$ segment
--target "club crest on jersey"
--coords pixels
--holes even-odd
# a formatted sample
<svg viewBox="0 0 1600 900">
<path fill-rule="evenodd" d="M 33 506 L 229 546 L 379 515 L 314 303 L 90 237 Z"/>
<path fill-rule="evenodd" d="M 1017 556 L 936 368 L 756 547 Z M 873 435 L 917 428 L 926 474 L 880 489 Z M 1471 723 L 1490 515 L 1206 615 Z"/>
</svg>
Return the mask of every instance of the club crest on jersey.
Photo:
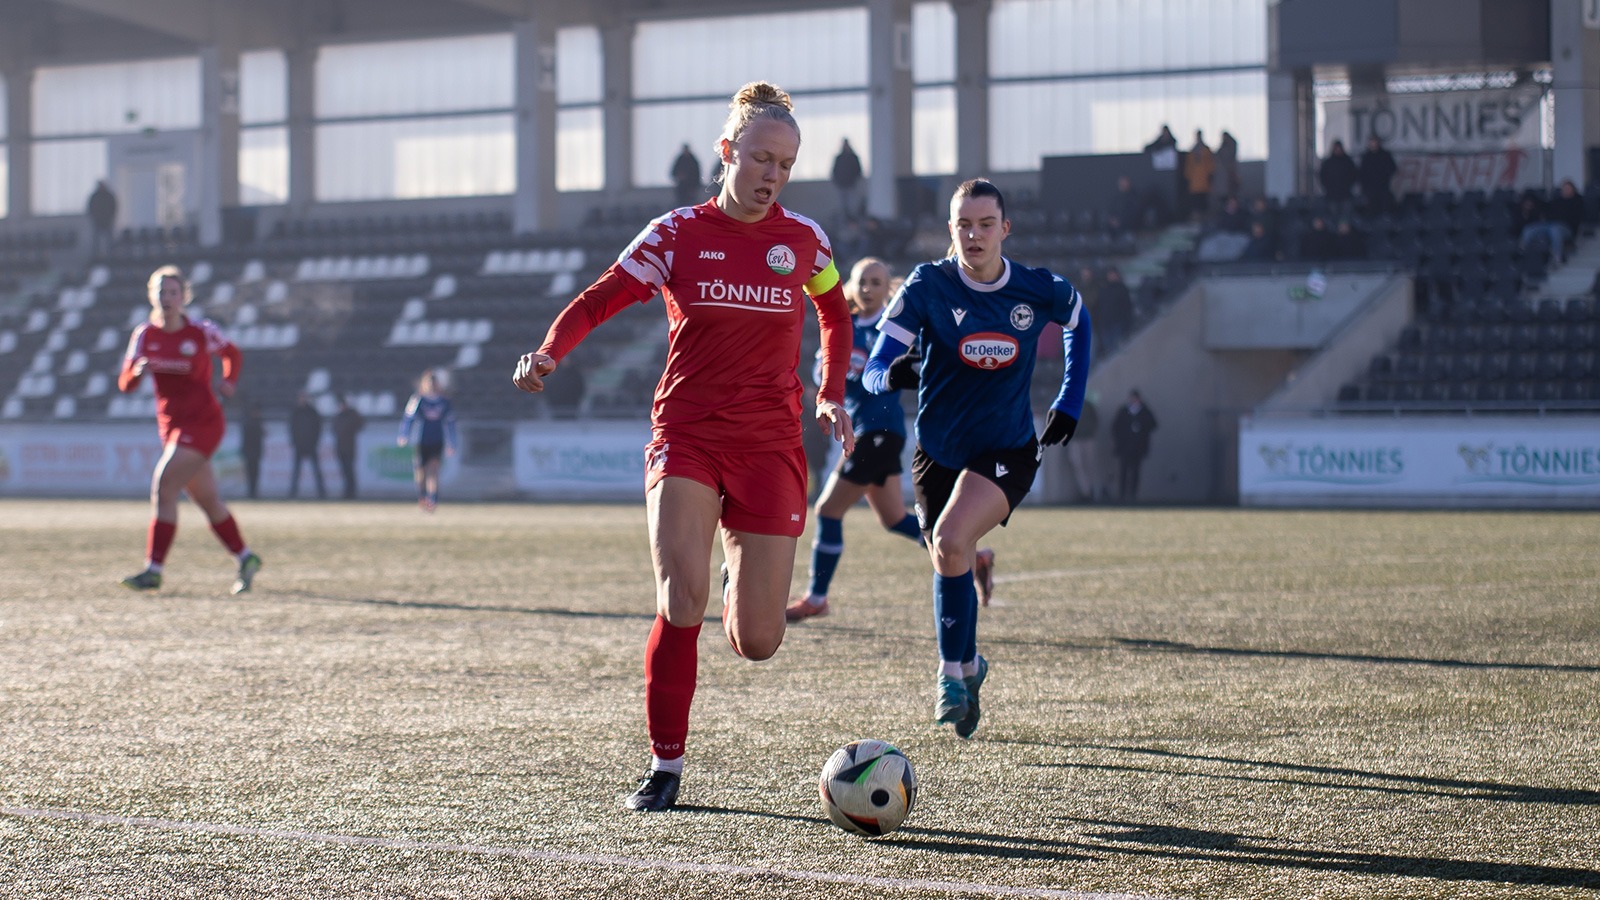
<svg viewBox="0 0 1600 900">
<path fill-rule="evenodd" d="M 1026 332 L 1033 326 L 1035 315 L 1033 308 L 1026 304 L 1019 304 L 1010 311 L 1010 321 L 1013 327 L 1019 331 Z"/>
<path fill-rule="evenodd" d="M 199 349 L 193 340 L 185 339 L 179 344 L 179 351 L 182 355 L 190 357 L 195 356 Z"/>
<path fill-rule="evenodd" d="M 793 272 L 796 266 L 796 257 L 794 251 L 785 245 L 780 244 L 769 249 L 766 258 L 766 263 L 776 274 L 787 275 Z"/>
<path fill-rule="evenodd" d="M 963 339 L 960 345 L 960 356 L 967 365 L 986 370 L 994 370 L 1007 367 L 1017 359 L 1019 348 L 1019 342 L 1010 336 L 992 332 L 982 332 Z"/>
</svg>

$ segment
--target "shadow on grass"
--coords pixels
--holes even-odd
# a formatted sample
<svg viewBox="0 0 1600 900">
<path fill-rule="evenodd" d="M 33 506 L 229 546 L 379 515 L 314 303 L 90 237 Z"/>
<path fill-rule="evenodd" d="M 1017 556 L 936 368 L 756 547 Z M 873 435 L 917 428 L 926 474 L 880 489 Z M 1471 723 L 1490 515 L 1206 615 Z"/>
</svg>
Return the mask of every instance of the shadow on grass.
<svg viewBox="0 0 1600 900">
<path fill-rule="evenodd" d="M 884 837 L 866 839 L 876 844 L 908 849 L 1000 858 L 1067 861 L 1090 861 L 1097 858 L 1093 848 L 1069 841 L 1040 839 L 971 831 L 959 831 L 904 827 Z M 674 811 L 714 815 L 737 816 L 816 824 L 831 827 L 831 823 L 823 816 L 807 816 L 721 807 L 690 805 L 677 805 Z"/>
<path fill-rule="evenodd" d="M 1044 765 L 1072 768 L 1120 771 L 1314 787 L 1342 790 L 1441 796 L 1454 799 L 1562 805 L 1600 806 L 1600 791 L 1541 787 L 1488 781 L 1394 774 L 1341 767 L 1307 765 L 1187 753 L 1149 748 L 1112 745 L 1078 744 L 1057 746 L 1116 752 L 1166 759 L 1237 766 L 1324 777 L 1320 779 L 1203 772 L 1091 763 L 1052 763 Z M 991 739 L 998 743 L 1040 743 Z"/>
<path fill-rule="evenodd" d="M 1600 888 L 1600 872 L 1570 867 L 1501 863 L 1433 857 L 1315 850 L 1273 845 L 1253 838 L 1227 833 L 1109 820 L 1067 819 L 1077 823 L 1107 829 L 1089 834 L 1092 839 L 1107 843 L 1093 848 L 1101 852 L 1197 861 L 1341 872 L 1361 875 L 1414 877 L 1448 881 L 1536 886 Z"/>
<path fill-rule="evenodd" d="M 1115 640 L 1118 644 L 1131 650 L 1189 654 L 1362 662 L 1405 665 L 1579 673 L 1600 673 L 1600 666 L 1509 662 L 1496 662 L 1430 658 L 1285 650 L 1265 650 L 1249 648 L 1215 647 L 1163 640 L 1122 638 Z"/>
<path fill-rule="evenodd" d="M 269 595 L 274 599 L 287 597 L 315 603 L 373 606 L 406 609 L 501 613 L 522 615 L 576 618 L 654 621 L 655 613 L 628 613 L 565 609 L 430 601 L 412 601 L 367 597 L 337 597 L 303 591 L 277 590 Z M 720 614 L 707 614 L 705 621 L 721 622 Z"/>
</svg>

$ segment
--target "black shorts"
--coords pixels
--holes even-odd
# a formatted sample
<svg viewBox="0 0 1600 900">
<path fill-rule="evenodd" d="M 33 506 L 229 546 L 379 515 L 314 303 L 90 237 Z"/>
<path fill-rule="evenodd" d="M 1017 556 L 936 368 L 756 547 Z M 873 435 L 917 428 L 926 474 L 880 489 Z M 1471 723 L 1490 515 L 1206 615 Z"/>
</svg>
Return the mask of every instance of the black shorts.
<svg viewBox="0 0 1600 900">
<path fill-rule="evenodd" d="M 996 484 L 1003 492 L 1013 513 L 1030 491 L 1039 467 L 1037 438 L 1033 438 L 1027 445 L 1019 448 L 987 452 L 977 455 L 965 469 Z M 951 469 L 937 463 L 918 446 L 914 453 L 912 467 L 916 512 L 921 530 L 928 536 L 949 501 L 962 470 Z M 1000 525 L 1009 523 L 1009 513 Z"/>
<path fill-rule="evenodd" d="M 439 461 L 443 455 L 445 447 L 443 443 L 414 444 L 414 463 L 418 466 L 424 466 L 431 462 Z"/>
<path fill-rule="evenodd" d="M 867 433 L 858 437 L 853 452 L 840 460 L 837 471 L 841 479 L 860 485 L 883 486 L 889 477 L 901 474 L 903 470 L 901 455 L 906 440 L 904 436 L 890 431 L 882 430 Z"/>
</svg>

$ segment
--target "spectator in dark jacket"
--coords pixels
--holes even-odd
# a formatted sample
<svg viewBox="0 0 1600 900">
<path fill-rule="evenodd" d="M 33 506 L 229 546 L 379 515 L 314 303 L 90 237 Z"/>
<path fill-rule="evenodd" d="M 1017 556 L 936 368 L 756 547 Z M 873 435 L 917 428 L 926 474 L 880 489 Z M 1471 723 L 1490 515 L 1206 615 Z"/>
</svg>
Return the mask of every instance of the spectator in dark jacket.
<svg viewBox="0 0 1600 900">
<path fill-rule="evenodd" d="M 1250 240 L 1240 258 L 1241 262 L 1272 262 L 1277 260 L 1277 243 L 1275 237 L 1267 232 L 1265 223 L 1260 219 L 1252 221 L 1250 228 Z"/>
<path fill-rule="evenodd" d="M 1354 226 L 1348 218 L 1338 220 L 1331 243 L 1331 259 L 1356 260 L 1367 258 L 1367 244 L 1365 234 Z"/>
<path fill-rule="evenodd" d="M 1090 310 L 1096 329 L 1096 341 L 1107 351 L 1117 346 L 1130 335 L 1134 325 L 1134 308 L 1131 293 L 1118 268 L 1110 265 L 1106 270 L 1103 278 L 1098 287 L 1095 306 L 1091 306 Z"/>
<path fill-rule="evenodd" d="M 1334 234 L 1328 227 L 1327 220 L 1321 216 L 1314 216 L 1307 231 L 1300 238 L 1299 257 L 1303 260 L 1314 262 L 1325 262 L 1335 257 Z"/>
<path fill-rule="evenodd" d="M 1370 136 L 1359 164 L 1359 180 L 1367 214 L 1374 215 L 1390 212 L 1394 205 L 1392 180 L 1397 171 L 1397 165 L 1392 154 L 1382 144 L 1378 137 Z"/>
<path fill-rule="evenodd" d="M 1359 173 L 1356 163 L 1347 153 L 1342 141 L 1335 140 L 1331 145 L 1330 154 L 1322 163 L 1319 170 L 1319 179 L 1324 195 L 1335 213 L 1348 212 L 1351 202 L 1353 189 L 1357 182 Z"/>
<path fill-rule="evenodd" d="M 320 468 L 319 449 L 324 423 L 323 417 L 313 404 L 308 393 L 300 392 L 297 404 L 290 414 L 289 427 L 294 459 L 288 495 L 291 499 L 297 496 L 302 463 L 309 463 L 319 499 L 326 499 L 325 483 Z"/>
<path fill-rule="evenodd" d="M 332 431 L 334 435 L 336 455 L 341 473 L 344 499 L 355 499 L 357 495 L 357 460 L 358 438 L 365 425 L 364 416 L 350 404 L 344 395 L 339 395 L 338 408 L 332 420 Z"/>
</svg>

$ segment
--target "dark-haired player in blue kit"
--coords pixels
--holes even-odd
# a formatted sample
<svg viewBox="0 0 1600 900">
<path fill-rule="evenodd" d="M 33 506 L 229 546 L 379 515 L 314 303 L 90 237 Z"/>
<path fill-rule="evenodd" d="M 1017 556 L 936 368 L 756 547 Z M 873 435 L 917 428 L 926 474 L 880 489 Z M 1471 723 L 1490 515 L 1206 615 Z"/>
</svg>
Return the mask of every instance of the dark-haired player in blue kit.
<svg viewBox="0 0 1600 900">
<path fill-rule="evenodd" d="M 1069 442 L 1080 415 L 1090 360 L 1091 324 L 1080 294 L 1070 283 L 1044 269 L 1015 265 L 1001 255 L 1001 246 L 1010 229 L 1001 192 L 989 181 L 977 179 L 960 184 L 950 201 L 951 258 L 918 266 L 890 304 L 862 379 L 868 390 L 879 394 L 919 382 L 913 474 L 917 512 L 935 570 L 933 593 L 940 666 L 936 721 L 953 724 L 959 737 L 971 737 L 980 721 L 979 693 L 989 666 L 975 648 L 978 599 L 971 574 L 979 541 L 996 526 L 1003 525 L 1030 490 L 1044 448 Z M 1030 390 L 1040 332 L 1052 320 L 1064 328 L 1065 368 L 1061 390 L 1050 406 L 1043 434 L 1035 436 Z M 920 340 L 921 366 L 905 351 Z"/>
</svg>

